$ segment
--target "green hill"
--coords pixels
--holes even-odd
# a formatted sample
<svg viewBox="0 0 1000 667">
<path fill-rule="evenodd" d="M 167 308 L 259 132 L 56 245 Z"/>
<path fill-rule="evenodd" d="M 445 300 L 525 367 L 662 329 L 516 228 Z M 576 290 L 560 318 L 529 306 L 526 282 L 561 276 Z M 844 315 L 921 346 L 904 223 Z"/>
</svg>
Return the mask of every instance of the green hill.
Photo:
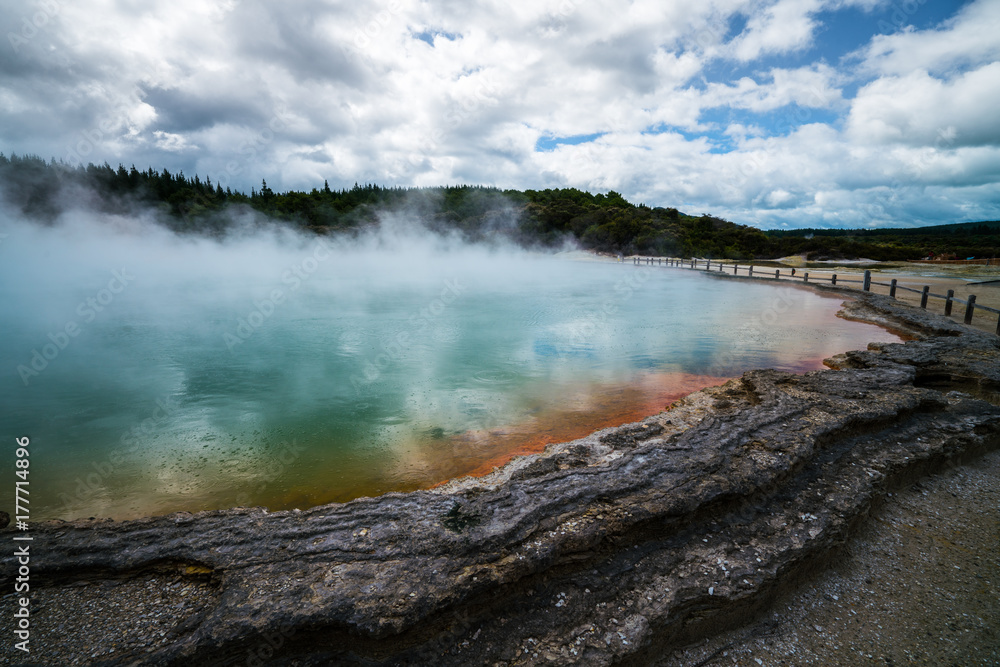
<svg viewBox="0 0 1000 667">
<path fill-rule="evenodd" d="M 471 242 L 503 239 L 525 246 L 557 247 L 570 240 L 595 251 L 613 253 L 704 257 L 746 260 L 805 254 L 811 259 L 867 257 L 878 260 L 905 260 L 934 255 L 993 257 L 1000 248 L 1000 222 L 964 223 L 921 228 L 860 230 L 809 229 L 765 231 L 708 215 L 692 216 L 674 209 L 632 204 L 615 191 L 593 194 L 575 189 L 509 190 L 473 185 L 414 188 L 388 187 L 369 184 L 334 191 L 326 183 L 308 192 L 274 192 L 265 182 L 247 194 L 196 176 L 108 164 L 73 167 L 37 156 L 0 156 L 0 182 L 6 203 L 22 216 L 42 221 L 53 221 L 66 206 L 83 206 L 100 213 L 127 213 L 151 208 L 163 224 L 179 232 L 222 234 L 243 213 L 257 212 L 290 225 L 322 233 L 345 233 L 378 224 L 383 216 L 397 214 L 402 219 L 418 222 L 432 231 L 457 233 Z"/>
</svg>

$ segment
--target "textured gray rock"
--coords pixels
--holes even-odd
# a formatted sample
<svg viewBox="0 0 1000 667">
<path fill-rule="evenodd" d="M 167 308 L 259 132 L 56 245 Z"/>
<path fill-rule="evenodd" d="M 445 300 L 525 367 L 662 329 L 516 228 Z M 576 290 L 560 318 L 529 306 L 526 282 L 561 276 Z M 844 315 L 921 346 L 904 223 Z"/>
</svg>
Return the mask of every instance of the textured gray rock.
<svg viewBox="0 0 1000 667">
<path fill-rule="evenodd" d="M 211 603 L 192 616 L 178 615 L 172 642 L 147 651 L 103 656 L 113 664 L 255 664 L 265 656 L 267 664 L 643 664 L 662 652 L 751 617 L 781 588 L 821 565 L 889 488 L 1000 446 L 1000 407 L 990 401 L 1000 390 L 1000 339 L 872 294 L 846 305 L 845 316 L 884 323 L 915 338 L 905 343 L 875 346 L 829 360 L 834 369 L 798 375 L 764 370 L 689 396 L 667 412 L 520 459 L 484 478 L 458 480 L 432 491 L 397 493 L 300 511 L 270 513 L 258 508 L 166 516 L 126 522 L 99 521 L 51 522 L 34 528 L 32 575 L 52 586 L 144 576 L 153 571 L 212 584 Z M 1 559 L 4 579 L 13 578 L 14 561 L 6 552 Z"/>
</svg>

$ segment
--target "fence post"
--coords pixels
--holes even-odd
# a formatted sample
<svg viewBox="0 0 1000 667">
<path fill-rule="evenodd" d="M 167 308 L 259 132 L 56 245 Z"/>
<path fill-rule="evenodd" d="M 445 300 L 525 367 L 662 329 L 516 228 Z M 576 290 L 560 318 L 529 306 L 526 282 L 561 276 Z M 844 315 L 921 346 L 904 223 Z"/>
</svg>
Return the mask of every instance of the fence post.
<svg viewBox="0 0 1000 667">
<path fill-rule="evenodd" d="M 776 269 L 775 272 L 775 279 L 778 280 L 780 279 L 780 269 Z"/>
<path fill-rule="evenodd" d="M 804 282 L 806 282 L 807 283 L 809 279 L 809 274 L 810 273 L 806 272 L 804 274 Z"/>
<path fill-rule="evenodd" d="M 971 324 L 975 308 L 976 296 L 971 294 L 968 298 L 967 306 L 964 321 L 965 324 Z"/>
<path fill-rule="evenodd" d="M 831 284 L 834 285 L 838 284 L 837 283 L 837 274 L 833 273 L 835 274 L 832 274 Z"/>
<path fill-rule="evenodd" d="M 923 288 L 921 296 L 921 308 L 926 309 L 928 298 L 929 291 L 930 287 L 926 285 Z"/>
<path fill-rule="evenodd" d="M 950 289 L 947 292 L 945 306 L 945 316 L 950 316 L 952 312 L 953 304 L 954 290 Z"/>
<path fill-rule="evenodd" d="M 865 270 L 864 275 L 863 287 L 863 291 L 870 292 L 871 282 L 871 274 L 870 270 Z"/>
<path fill-rule="evenodd" d="M 897 289 L 897 279 L 892 279 L 890 285 L 890 294 L 889 292 L 890 297 L 895 298 Z"/>
</svg>

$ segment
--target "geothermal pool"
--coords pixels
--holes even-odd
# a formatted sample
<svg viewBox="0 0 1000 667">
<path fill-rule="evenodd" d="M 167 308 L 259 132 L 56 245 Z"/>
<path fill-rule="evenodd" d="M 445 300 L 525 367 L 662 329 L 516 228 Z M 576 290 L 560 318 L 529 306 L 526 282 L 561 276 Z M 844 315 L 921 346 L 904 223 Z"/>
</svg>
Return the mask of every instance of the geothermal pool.
<svg viewBox="0 0 1000 667">
<path fill-rule="evenodd" d="M 761 366 L 797 371 L 820 368 L 825 357 L 875 341 L 898 340 L 885 330 L 836 318 L 841 301 L 797 288 L 719 280 L 694 272 L 595 260 L 576 253 L 549 255 L 474 247 L 404 233 L 325 243 L 272 230 L 218 241 L 184 239 L 132 222 L 111 233 L 82 223 L 51 229 L 18 226 L 0 247 L 3 309 L 2 431 L 9 442 L 2 462 L 10 480 L 2 488 L 4 503 L 12 506 L 14 437 L 31 437 L 31 518 L 127 517 L 248 505 L 284 509 L 432 486 L 454 476 L 483 473 L 519 454 L 658 412 L 682 395 Z"/>
</svg>

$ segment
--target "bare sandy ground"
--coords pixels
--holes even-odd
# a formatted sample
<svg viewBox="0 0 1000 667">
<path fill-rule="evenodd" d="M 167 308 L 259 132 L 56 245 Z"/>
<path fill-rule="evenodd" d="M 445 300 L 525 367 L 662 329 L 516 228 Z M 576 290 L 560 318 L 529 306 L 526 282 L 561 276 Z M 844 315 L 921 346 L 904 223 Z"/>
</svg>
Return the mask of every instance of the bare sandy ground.
<svg viewBox="0 0 1000 667">
<path fill-rule="evenodd" d="M 792 257 L 783 259 L 754 262 L 755 272 L 764 277 L 773 276 L 775 268 L 780 268 L 782 279 L 789 278 L 794 268 L 796 280 L 802 280 L 806 272 L 811 282 L 830 284 L 832 275 L 837 274 L 838 285 L 860 289 L 865 269 L 872 271 L 872 292 L 888 294 L 890 281 L 896 278 L 898 287 L 910 288 L 919 292 L 897 289 L 896 298 L 906 303 L 920 305 L 921 298 L 920 289 L 929 285 L 931 294 L 946 296 L 948 290 L 954 290 L 954 297 L 966 301 L 970 295 L 976 295 L 977 304 L 1000 310 L 1000 266 L 970 265 L 924 264 L 900 262 L 884 263 L 867 260 L 844 262 L 803 262 L 801 258 Z M 983 331 L 996 332 L 1000 315 L 978 310 L 973 319 L 973 326 Z M 929 297 L 927 309 L 944 315 L 945 303 L 943 298 Z M 731 273 L 733 263 L 739 265 L 739 275 L 744 275 L 751 262 L 722 260 L 724 271 Z M 966 305 L 953 302 L 951 318 L 959 323 L 964 320 Z M 592 255 L 605 261 L 620 261 L 614 257 Z M 633 257 L 624 257 L 626 263 L 633 262 Z M 704 259 L 699 265 L 704 268 Z"/>
<path fill-rule="evenodd" d="M 970 295 L 976 295 L 977 304 L 1000 310 L 1000 266 L 952 265 L 933 265 L 910 263 L 853 263 L 809 263 L 805 265 L 798 263 L 789 264 L 780 270 L 784 277 L 794 268 L 798 279 L 808 272 L 811 281 L 829 284 L 832 275 L 836 273 L 839 285 L 843 285 L 845 280 L 862 280 L 865 269 L 872 270 L 873 292 L 888 295 L 890 280 L 897 279 L 897 286 L 920 290 L 926 285 L 930 287 L 930 293 L 945 296 L 948 290 L 953 290 L 956 298 L 967 300 Z M 999 315 L 977 310 L 973 320 L 973 326 L 984 331 L 996 332 Z M 921 294 L 897 288 L 896 298 L 904 302 L 919 306 L 921 299 Z M 927 309 L 944 315 L 945 303 L 944 299 L 929 297 Z M 951 317 L 956 322 L 963 322 L 966 305 L 954 302 Z M 850 287 L 860 289 L 860 283 L 845 283 Z M 779 262 L 767 262 L 771 267 L 780 266 Z M 747 261 L 738 266 L 749 266 Z"/>
<path fill-rule="evenodd" d="M 891 271 L 873 271 L 872 278 L 873 282 L 888 283 L 893 279 L 897 279 L 897 285 L 921 291 L 924 285 L 930 286 L 930 294 L 947 295 L 947 290 L 954 290 L 954 297 L 967 301 L 970 295 L 975 295 L 977 304 L 1000 310 L 1000 282 L 988 282 L 984 284 L 974 284 L 964 277 L 958 276 L 949 277 L 944 275 L 916 275 Z M 994 333 L 997 329 L 998 315 L 977 309 L 972 323 L 975 328 Z M 921 294 L 905 290 L 897 289 L 896 298 L 912 305 L 920 305 Z M 929 297 L 927 309 L 944 315 L 945 301 L 939 298 Z M 953 303 L 951 318 L 956 321 L 963 321 L 966 306 L 959 303 Z M 888 294 L 889 288 L 882 285 L 874 285 L 872 291 Z M 982 280 L 1000 280 L 1000 273 L 992 276 L 977 276 Z"/>
</svg>

